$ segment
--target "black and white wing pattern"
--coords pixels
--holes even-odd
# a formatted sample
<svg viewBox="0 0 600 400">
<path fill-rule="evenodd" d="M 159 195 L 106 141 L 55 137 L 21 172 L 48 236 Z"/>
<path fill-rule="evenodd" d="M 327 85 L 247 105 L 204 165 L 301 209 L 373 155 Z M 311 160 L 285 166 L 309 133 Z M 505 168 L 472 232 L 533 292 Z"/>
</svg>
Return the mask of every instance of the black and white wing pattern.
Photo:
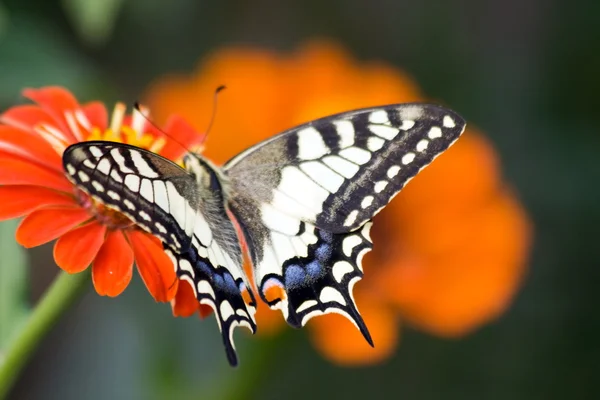
<svg viewBox="0 0 600 400">
<path fill-rule="evenodd" d="M 363 275 L 361 259 L 372 247 L 370 236 L 371 220 L 403 187 L 407 182 L 458 139 L 465 126 L 463 119 L 452 111 L 437 106 L 424 104 L 401 104 L 348 112 L 317 120 L 284 132 L 241 153 L 219 170 L 199 155 L 189 154 L 184 158 L 185 169 L 158 155 L 130 145 L 100 141 L 79 143 L 68 147 L 63 156 L 64 169 L 71 182 L 99 202 L 123 214 L 136 224 L 161 239 L 180 279 L 189 282 L 200 303 L 208 305 L 214 309 L 230 364 L 238 363 L 232 337 L 234 328 L 241 325 L 255 331 L 256 302 L 243 268 L 241 248 L 230 213 L 235 218 L 246 240 L 253 264 L 255 282 L 261 298 L 273 308 L 279 308 L 290 325 L 301 328 L 314 316 L 333 312 L 342 314 L 355 324 L 371 345 L 372 340 L 356 306 L 352 293 L 353 286 Z"/>
<path fill-rule="evenodd" d="M 279 308 L 290 325 L 301 327 L 313 316 L 333 312 L 345 315 L 359 328 L 369 343 L 371 339 L 352 297 L 352 287 L 363 275 L 361 259 L 371 248 L 369 233 L 372 218 L 420 171 L 458 139 L 465 126 L 464 120 L 454 112 L 438 106 L 423 104 L 399 104 L 348 112 L 320 119 L 284 132 L 241 153 L 223 166 L 231 187 L 228 202 L 244 233 L 253 260 L 255 280 L 261 297 L 273 308 Z"/>
<path fill-rule="evenodd" d="M 163 243 L 167 253 L 171 258 L 180 279 L 189 282 L 200 303 L 208 305 L 214 310 L 230 363 L 237 364 L 232 335 L 234 328 L 240 325 L 248 327 L 253 333 L 256 329 L 254 316 L 256 308 L 255 299 L 242 267 L 241 249 L 235 229 L 226 212 L 223 191 L 215 170 L 198 158 L 192 157 L 188 160 L 195 173 L 190 173 L 169 160 L 143 149 L 119 143 L 98 141 L 78 143 L 67 148 L 63 156 L 64 168 L 70 180 L 79 188 L 103 204 L 124 214 L 139 226 L 158 237 Z"/>
</svg>

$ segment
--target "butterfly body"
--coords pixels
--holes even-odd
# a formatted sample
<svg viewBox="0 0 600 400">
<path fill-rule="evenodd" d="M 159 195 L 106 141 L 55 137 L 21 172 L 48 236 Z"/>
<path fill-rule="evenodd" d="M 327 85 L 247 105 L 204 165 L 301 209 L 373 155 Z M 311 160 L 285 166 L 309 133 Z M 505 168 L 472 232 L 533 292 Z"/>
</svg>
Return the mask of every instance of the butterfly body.
<svg viewBox="0 0 600 400">
<path fill-rule="evenodd" d="M 159 238 L 172 259 L 179 278 L 191 285 L 199 302 L 214 309 L 230 363 L 237 363 L 232 337 L 234 327 L 241 325 L 255 331 L 256 300 L 248 278 L 243 270 L 240 240 L 235 225 L 239 227 L 247 246 L 254 270 L 254 280 L 260 298 L 273 308 L 279 309 L 289 324 L 295 327 L 304 326 L 312 317 L 332 312 L 342 314 L 355 324 L 371 345 L 372 340 L 352 297 L 353 286 L 363 275 L 361 259 L 372 247 L 369 232 L 372 219 L 401 189 L 406 183 L 456 140 L 464 129 L 464 121 L 453 112 L 438 106 L 422 104 L 399 104 L 344 113 L 328 117 L 291 129 L 254 146 L 218 167 L 200 155 L 189 154 L 184 157 L 185 169 L 155 154 L 132 146 L 109 142 L 82 142 L 69 147 L 63 155 L 64 170 L 75 185 L 108 206 L 125 214 L 139 226 Z"/>
</svg>

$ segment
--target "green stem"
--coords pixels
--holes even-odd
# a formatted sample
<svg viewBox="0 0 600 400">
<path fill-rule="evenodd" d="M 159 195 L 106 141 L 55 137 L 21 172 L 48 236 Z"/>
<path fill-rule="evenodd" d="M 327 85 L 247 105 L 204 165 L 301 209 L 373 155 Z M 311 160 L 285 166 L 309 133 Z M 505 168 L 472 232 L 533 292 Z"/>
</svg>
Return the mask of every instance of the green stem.
<svg viewBox="0 0 600 400">
<path fill-rule="evenodd" d="M 12 385 L 42 339 L 85 289 L 90 279 L 90 274 L 87 270 L 81 273 L 72 275 L 65 272 L 61 272 L 36 306 L 23 325 L 16 333 L 6 348 L 0 354 L 0 399 L 5 397 Z"/>
</svg>

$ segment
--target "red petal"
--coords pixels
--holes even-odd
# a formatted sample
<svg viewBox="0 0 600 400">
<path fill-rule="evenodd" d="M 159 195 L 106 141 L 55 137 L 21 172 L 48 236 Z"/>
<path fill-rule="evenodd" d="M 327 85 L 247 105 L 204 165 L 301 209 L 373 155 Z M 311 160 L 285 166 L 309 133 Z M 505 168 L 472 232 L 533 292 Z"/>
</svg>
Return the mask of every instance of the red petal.
<svg viewBox="0 0 600 400">
<path fill-rule="evenodd" d="M 31 185 L 40 186 L 66 192 L 72 192 L 73 186 L 63 174 L 57 172 L 20 158 L 0 153 L 0 185 Z"/>
<path fill-rule="evenodd" d="M 52 148 L 48 142 L 38 135 L 29 134 L 15 128 L 6 126 L 0 126 L 0 151 L 18 156 L 43 165 L 62 173 L 62 160 L 58 153 Z"/>
<path fill-rule="evenodd" d="M 203 319 L 213 314 L 214 312 L 213 308 L 211 306 L 204 304 L 199 304 L 199 310 L 200 318 Z"/>
<path fill-rule="evenodd" d="M 54 258 L 58 266 L 69 273 L 77 273 L 82 271 L 90 265 L 98 253 L 104 241 L 106 231 L 106 227 L 94 221 L 70 231 L 59 238 L 54 247 Z"/>
<path fill-rule="evenodd" d="M 16 106 L 12 107 L 2 114 L 0 121 L 5 124 L 31 133 L 35 133 L 34 128 L 39 125 L 43 124 L 55 126 L 56 122 L 52 116 L 38 106 L 29 104 L 27 105 Z M 64 140 L 68 139 L 65 135 Z"/>
<path fill-rule="evenodd" d="M 67 206 L 71 205 L 76 207 L 77 205 L 73 198 L 65 194 L 48 189 L 36 186 L 0 186 L 0 220 L 4 220 L 19 217 L 28 214 L 37 209 L 50 206 Z"/>
<path fill-rule="evenodd" d="M 59 237 L 90 218 L 90 216 L 87 211 L 79 207 L 59 207 L 61 208 L 43 209 L 35 211 L 24 218 L 17 229 L 16 234 L 17 242 L 28 248 L 41 245 Z"/>
<path fill-rule="evenodd" d="M 71 139 L 76 139 L 68 127 L 65 116 L 65 112 L 79 110 L 79 104 L 75 97 L 70 92 L 63 88 L 56 86 L 49 86 L 38 89 L 26 89 L 23 91 L 23 95 L 28 98 L 37 103 L 54 118 L 59 123 L 62 131 L 72 134 Z"/>
<path fill-rule="evenodd" d="M 171 302 L 172 310 L 174 317 L 188 317 L 192 316 L 195 312 L 199 310 L 199 304 L 190 283 L 186 281 L 179 284 L 179 286 L 175 297 Z"/>
<path fill-rule="evenodd" d="M 159 302 L 167 302 L 173 299 L 177 291 L 178 281 L 174 268 L 173 263 L 164 251 L 160 242 L 157 238 L 140 231 L 128 231 L 127 236 L 132 246 L 137 267 L 139 272 L 151 295 Z"/>
<path fill-rule="evenodd" d="M 161 155 L 172 160 L 177 160 L 190 148 L 201 143 L 205 136 L 199 133 L 181 117 L 177 116 L 171 116 L 168 120 L 165 126 L 165 131 L 167 135 L 166 139 L 167 141 L 164 147 L 161 151 Z"/>
<path fill-rule="evenodd" d="M 105 241 L 96 257 L 92 267 L 92 277 L 94 286 L 98 294 L 112 297 L 119 296 L 128 285 L 132 277 L 133 266 L 134 258 L 132 249 L 121 231 L 110 231 L 106 237 Z"/>
<path fill-rule="evenodd" d="M 91 102 L 82 106 L 81 109 L 88 119 L 92 127 L 97 127 L 102 132 L 107 129 L 108 119 L 108 114 L 106 108 L 103 103 L 99 102 Z"/>
</svg>

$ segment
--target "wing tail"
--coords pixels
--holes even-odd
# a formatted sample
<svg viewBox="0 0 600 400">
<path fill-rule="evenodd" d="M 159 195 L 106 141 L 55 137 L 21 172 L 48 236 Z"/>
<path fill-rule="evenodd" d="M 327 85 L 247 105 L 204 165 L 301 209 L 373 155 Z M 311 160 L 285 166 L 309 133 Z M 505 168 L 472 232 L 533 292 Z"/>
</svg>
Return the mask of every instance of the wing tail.
<svg viewBox="0 0 600 400">
<path fill-rule="evenodd" d="M 265 276 L 260 280 L 259 291 L 263 299 L 273 308 L 281 310 L 288 324 L 296 328 L 304 327 L 309 320 L 317 316 L 332 313 L 343 315 L 357 327 L 369 344 L 373 346 L 372 338 L 366 325 L 356 306 L 353 294 L 354 285 L 363 277 L 362 258 L 372 247 L 369 232 L 371 225 L 370 221 L 357 230 L 348 233 L 334 234 L 305 224 L 303 238 L 312 244 L 307 246 L 306 255 L 296 254 L 284 262 L 280 274 L 272 273 Z M 267 254 L 259 265 L 259 270 L 272 268 L 265 264 L 265 260 L 276 259 L 277 249 L 273 245 L 272 258 Z"/>
<path fill-rule="evenodd" d="M 248 328 L 254 334 L 257 328 L 254 316 L 256 309 L 256 302 L 253 294 L 242 279 L 235 280 L 229 270 L 223 267 L 214 268 L 208 260 L 194 253 L 193 248 L 183 254 L 177 254 L 166 248 L 166 253 L 170 256 L 177 268 L 177 272 L 180 280 L 188 282 L 191 286 L 199 303 L 208 306 L 213 309 L 222 338 L 228 360 L 232 366 L 236 366 L 238 362 L 233 337 L 234 329 L 240 326 Z"/>
</svg>

